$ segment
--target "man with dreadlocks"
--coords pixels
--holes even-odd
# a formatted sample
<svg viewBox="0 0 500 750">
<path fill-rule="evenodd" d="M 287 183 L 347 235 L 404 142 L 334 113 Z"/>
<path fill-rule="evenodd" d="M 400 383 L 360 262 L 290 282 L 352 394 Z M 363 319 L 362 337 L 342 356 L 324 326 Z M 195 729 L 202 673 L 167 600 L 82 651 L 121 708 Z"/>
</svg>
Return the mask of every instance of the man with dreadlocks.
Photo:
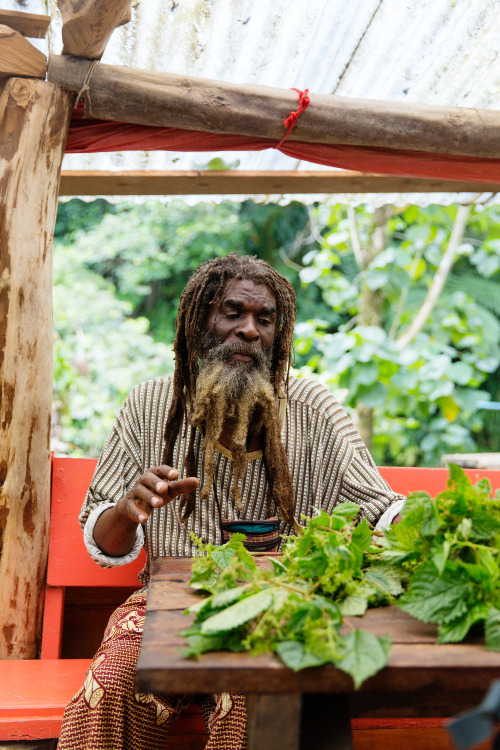
<svg viewBox="0 0 500 750">
<path fill-rule="evenodd" d="M 234 530 L 245 530 L 249 550 L 276 549 L 280 536 L 294 532 L 303 514 L 310 516 L 316 507 L 330 511 L 339 501 L 354 500 L 371 525 L 392 523 L 404 499 L 394 495 L 379 473 L 349 418 L 334 398 L 320 383 L 289 377 L 296 306 L 292 285 L 264 261 L 234 253 L 202 264 L 188 282 L 181 297 L 176 325 L 174 377 L 151 380 L 136 387 L 125 402 L 100 458 L 80 516 L 89 553 L 101 566 L 120 565 L 135 559 L 144 544 L 148 561 L 140 577 L 146 588 L 133 595 L 112 615 L 83 687 L 66 708 L 58 750 L 163 750 L 170 722 L 185 708 L 190 698 L 139 694 L 134 691 L 134 674 L 144 622 L 150 558 L 161 556 L 190 556 L 196 553 L 190 534 L 214 543 L 223 543 Z M 245 713 L 243 696 L 225 695 L 198 698 L 209 731 L 209 750 L 242 750 L 245 746 Z"/>
</svg>

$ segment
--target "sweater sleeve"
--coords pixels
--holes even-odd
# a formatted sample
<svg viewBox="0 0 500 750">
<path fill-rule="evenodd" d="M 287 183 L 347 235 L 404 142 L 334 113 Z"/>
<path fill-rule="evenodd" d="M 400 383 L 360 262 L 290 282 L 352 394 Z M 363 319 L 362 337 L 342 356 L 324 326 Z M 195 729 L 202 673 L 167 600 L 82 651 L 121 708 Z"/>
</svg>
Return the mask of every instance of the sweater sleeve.
<svg viewBox="0 0 500 750">
<path fill-rule="evenodd" d="M 394 493 L 388 484 L 381 476 L 369 452 L 350 418 L 332 396 L 330 402 L 325 402 L 321 422 L 322 462 L 321 507 L 330 512 L 337 503 L 348 501 L 357 503 L 360 507 L 360 518 L 365 517 L 373 529 L 380 521 L 383 526 L 389 525 L 404 503 L 404 496 Z"/>
<path fill-rule="evenodd" d="M 91 557 L 102 567 L 108 567 L 125 564 L 137 557 L 142 546 L 144 535 L 142 529 L 139 525 L 134 546 L 130 553 L 122 557 L 111 557 L 102 552 L 96 544 L 93 535 L 94 526 L 101 513 L 110 508 L 123 496 L 144 471 L 141 458 L 141 429 L 140 386 L 137 386 L 128 396 L 111 430 L 100 457 L 91 483 L 79 515 L 79 520 L 84 532 L 84 541 Z"/>
</svg>

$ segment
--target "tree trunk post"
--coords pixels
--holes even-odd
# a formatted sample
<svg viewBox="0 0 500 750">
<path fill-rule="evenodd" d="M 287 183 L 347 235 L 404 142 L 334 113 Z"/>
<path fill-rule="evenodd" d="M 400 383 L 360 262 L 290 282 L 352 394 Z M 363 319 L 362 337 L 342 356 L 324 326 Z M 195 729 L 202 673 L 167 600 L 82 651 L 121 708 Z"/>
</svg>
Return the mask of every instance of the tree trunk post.
<svg viewBox="0 0 500 750">
<path fill-rule="evenodd" d="M 43 604 L 43 591 L 47 557 L 50 510 L 50 437 L 52 386 L 52 251 L 61 164 L 71 111 L 72 95 L 47 82 L 23 78 L 10 78 L 0 84 L 0 466 L 0 658 L 35 658 Z"/>
</svg>

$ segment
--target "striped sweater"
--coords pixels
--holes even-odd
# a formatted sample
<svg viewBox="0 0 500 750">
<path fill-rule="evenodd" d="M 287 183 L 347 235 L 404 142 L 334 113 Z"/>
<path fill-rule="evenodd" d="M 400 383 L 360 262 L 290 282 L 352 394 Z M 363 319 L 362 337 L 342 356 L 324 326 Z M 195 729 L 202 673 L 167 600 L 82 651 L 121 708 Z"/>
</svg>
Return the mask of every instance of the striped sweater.
<svg viewBox="0 0 500 750">
<path fill-rule="evenodd" d="M 290 378 L 288 400 L 280 398 L 280 414 L 283 441 L 288 459 L 295 493 L 295 518 L 304 525 L 302 515 L 311 516 L 317 507 L 330 512 L 337 503 L 349 500 L 359 504 L 361 514 L 373 527 L 392 505 L 395 513 L 403 497 L 394 494 L 379 474 L 371 457 L 350 419 L 329 391 L 319 383 L 303 379 Z M 173 391 L 172 378 L 159 378 L 141 384 L 132 390 L 120 412 L 103 450 L 80 514 L 80 521 L 85 530 L 87 546 L 94 559 L 102 565 L 124 564 L 132 557 L 112 558 L 103 554 L 93 542 L 92 530 L 98 515 L 121 497 L 148 468 L 161 464 L 164 427 Z M 186 522 L 181 521 L 178 499 L 152 513 L 144 529 L 139 528 L 132 558 L 138 554 L 143 543 L 146 547 L 148 562 L 140 578 L 147 583 L 149 561 L 152 557 L 196 555 L 190 532 L 207 541 L 222 543 L 218 511 L 212 489 L 209 500 L 198 504 L 194 513 Z M 232 458 L 230 451 L 218 444 L 214 469 L 214 480 L 223 518 L 260 520 L 276 514 L 276 508 L 269 507 L 266 474 L 261 450 L 249 453 L 246 473 L 242 481 L 243 511 L 238 511 L 231 496 Z M 186 414 L 175 446 L 173 464 L 183 476 L 183 461 L 191 430 Z M 195 437 L 195 452 L 200 488 L 204 482 L 202 438 L 198 431 Z M 281 521 L 281 533 L 286 536 L 293 530 Z"/>
</svg>

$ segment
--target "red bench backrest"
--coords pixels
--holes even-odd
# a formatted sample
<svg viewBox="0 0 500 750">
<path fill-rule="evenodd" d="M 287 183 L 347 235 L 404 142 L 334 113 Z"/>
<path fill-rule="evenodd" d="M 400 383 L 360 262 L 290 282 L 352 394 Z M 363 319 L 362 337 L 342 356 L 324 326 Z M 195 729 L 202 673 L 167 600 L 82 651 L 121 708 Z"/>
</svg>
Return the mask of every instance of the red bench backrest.
<svg viewBox="0 0 500 750">
<path fill-rule="evenodd" d="M 82 532 L 78 519 L 79 511 L 91 480 L 96 464 L 96 459 L 55 457 L 53 461 L 52 484 L 52 507 L 47 582 L 50 586 L 131 586 L 138 585 L 137 574 L 144 565 L 145 559 L 143 552 L 137 561 L 131 564 L 110 569 L 101 568 L 91 560 L 84 545 Z M 449 471 L 444 468 L 429 469 L 419 468 L 381 467 L 380 472 L 394 490 L 405 495 L 414 490 L 425 490 L 434 496 L 446 488 Z M 467 470 L 467 474 L 474 482 L 483 477 L 489 478 L 494 490 L 500 487 L 500 471 Z"/>
<path fill-rule="evenodd" d="M 380 474 L 389 484 L 394 491 L 406 495 L 414 491 L 426 491 L 433 497 L 446 489 L 449 475 L 449 468 L 379 467 Z M 489 479 L 493 491 L 500 488 L 500 470 L 466 469 L 465 473 L 473 483 L 477 483 L 480 479 L 485 478 Z"/>
<path fill-rule="evenodd" d="M 84 544 L 82 531 L 78 519 L 79 512 L 93 475 L 97 459 L 54 457 L 52 464 L 52 494 L 50 535 L 47 580 L 49 586 L 96 586 L 100 587 L 141 586 L 137 576 L 145 562 L 145 555 L 142 551 L 138 560 L 128 565 L 111 568 L 101 568 L 90 557 Z"/>
</svg>

